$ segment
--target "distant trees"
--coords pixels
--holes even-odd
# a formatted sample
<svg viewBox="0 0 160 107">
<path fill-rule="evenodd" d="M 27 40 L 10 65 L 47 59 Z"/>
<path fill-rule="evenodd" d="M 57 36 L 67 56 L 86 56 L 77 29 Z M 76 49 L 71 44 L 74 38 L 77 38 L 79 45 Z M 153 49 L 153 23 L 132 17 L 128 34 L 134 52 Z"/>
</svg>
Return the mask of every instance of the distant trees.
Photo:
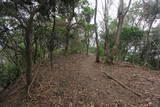
<svg viewBox="0 0 160 107">
<path fill-rule="evenodd" d="M 90 7 L 88 6 L 90 5 L 85 5 L 87 6 L 82 6 L 83 11 L 82 12 L 82 13 L 84 17 L 83 19 L 84 23 L 84 28 L 85 36 L 86 50 L 86 55 L 88 55 L 90 42 L 90 38 L 92 37 L 94 28 L 94 25 L 90 24 L 92 18 L 94 14 L 94 10 Z"/>
<path fill-rule="evenodd" d="M 131 60 L 130 61 L 130 56 L 131 58 L 133 54 L 137 54 L 136 55 L 140 53 L 141 48 L 140 43 L 141 45 L 141 41 L 143 37 L 144 31 L 136 27 L 128 26 L 124 26 L 122 30 L 121 35 L 119 50 L 118 59 L 122 61 L 129 61 L 133 63 L 137 61 L 137 59 L 136 58 Z"/>
<path fill-rule="evenodd" d="M 110 19 L 108 15 L 108 9 L 107 9 L 109 2 L 105 0 L 104 3 L 104 19 L 103 24 L 105 25 L 101 28 L 103 29 L 100 35 L 103 37 L 106 56 L 106 60 L 104 60 L 108 63 L 112 63 L 115 60 L 122 60 L 131 62 L 146 66 L 150 66 L 155 67 L 155 64 L 151 63 L 155 61 L 155 58 L 151 57 L 152 56 L 156 57 L 160 55 L 153 55 L 153 51 L 152 47 L 156 47 L 152 44 L 154 44 L 156 40 L 152 38 L 153 36 L 153 25 L 155 25 L 154 21 L 155 22 L 156 22 L 158 26 L 158 22 L 157 21 L 159 17 L 159 4 L 158 0 L 153 1 L 155 0 L 147 1 L 148 0 L 133 1 L 131 8 L 130 9 L 131 1 L 131 0 L 129 2 L 127 7 L 125 9 L 124 1 L 122 0 L 119 1 L 119 5 L 117 19 Z M 159 62 L 156 59 L 156 61 L 158 64 Z M 156 65 L 157 67 L 160 64 Z M 156 52 L 157 53 L 158 49 Z"/>
</svg>

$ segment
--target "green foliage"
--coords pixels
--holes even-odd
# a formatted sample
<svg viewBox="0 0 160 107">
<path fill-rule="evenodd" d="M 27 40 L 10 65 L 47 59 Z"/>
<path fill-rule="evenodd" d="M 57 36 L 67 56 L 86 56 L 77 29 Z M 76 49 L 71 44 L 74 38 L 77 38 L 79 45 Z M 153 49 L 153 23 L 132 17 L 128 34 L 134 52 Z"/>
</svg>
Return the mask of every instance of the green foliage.
<svg viewBox="0 0 160 107">
<path fill-rule="evenodd" d="M 58 6 L 59 4 L 58 9 L 58 13 L 62 14 L 62 16 L 67 18 L 76 16 L 76 12 L 75 14 L 74 10 L 77 6 L 78 8 L 79 2 L 82 0 L 60 0 Z"/>
<path fill-rule="evenodd" d="M 99 55 L 101 56 L 105 56 L 105 54 L 106 56 L 105 51 L 103 47 L 100 47 L 99 50 Z"/>
<path fill-rule="evenodd" d="M 104 48 L 100 47 L 99 50 L 99 55 L 101 56 L 105 56 L 105 52 Z M 89 50 L 90 53 L 94 53 L 95 55 L 96 51 L 96 47 L 90 47 Z"/>
<path fill-rule="evenodd" d="M 140 65 L 143 65 L 144 63 L 144 62 L 140 55 L 140 50 L 137 49 L 139 49 L 138 47 L 140 42 L 141 42 L 144 32 L 144 31 L 136 27 L 125 26 L 122 31 L 121 33 L 120 44 L 119 50 L 119 54 L 117 58 L 117 59 L 122 61 L 126 61 Z"/>
<path fill-rule="evenodd" d="M 113 20 L 113 22 L 112 20 L 109 26 L 110 28 L 110 33 L 114 33 L 114 32 L 116 29 L 117 24 L 117 20 Z"/>
<path fill-rule="evenodd" d="M 70 52 L 74 54 L 79 53 L 81 53 L 81 48 L 79 47 L 72 47 L 70 50 Z"/>
<path fill-rule="evenodd" d="M 17 77 L 19 73 L 19 72 L 18 68 L 14 65 L 10 64 L 6 65 L 1 64 L 0 67 L 0 87 L 5 87 L 12 83 L 13 81 L 14 83 L 14 81 Z"/>
<path fill-rule="evenodd" d="M 141 66 L 144 64 L 144 61 L 143 61 L 138 53 L 134 53 L 132 54 L 128 56 L 127 55 L 126 61 L 130 62 L 131 63 L 137 64 Z"/>
<path fill-rule="evenodd" d="M 124 27 L 122 32 L 121 35 L 121 41 L 126 42 L 131 42 L 140 40 L 143 36 L 144 31 L 143 31 L 136 27 Z"/>
<path fill-rule="evenodd" d="M 96 47 L 90 47 L 89 50 L 90 53 L 96 53 Z"/>
<path fill-rule="evenodd" d="M 126 26 L 128 27 L 124 27 L 122 33 L 121 31 L 120 45 L 120 49 L 119 58 L 117 59 L 124 60 L 125 60 L 126 54 L 129 53 L 128 55 L 131 55 L 135 52 L 131 51 L 133 50 L 132 48 L 137 46 L 138 44 L 139 46 L 138 42 L 140 42 L 143 36 L 144 31 L 143 31 L 136 27 L 130 27 Z M 130 48 L 128 47 L 130 44 Z"/>
<path fill-rule="evenodd" d="M 95 26 L 92 24 L 85 24 L 84 26 L 85 30 L 91 31 L 92 29 L 93 31 Z"/>
<path fill-rule="evenodd" d="M 82 13 L 84 16 L 87 23 L 89 23 L 91 21 L 91 17 L 92 18 L 94 13 L 94 9 L 90 8 L 92 7 L 86 6 L 82 6 L 83 12 Z"/>
</svg>

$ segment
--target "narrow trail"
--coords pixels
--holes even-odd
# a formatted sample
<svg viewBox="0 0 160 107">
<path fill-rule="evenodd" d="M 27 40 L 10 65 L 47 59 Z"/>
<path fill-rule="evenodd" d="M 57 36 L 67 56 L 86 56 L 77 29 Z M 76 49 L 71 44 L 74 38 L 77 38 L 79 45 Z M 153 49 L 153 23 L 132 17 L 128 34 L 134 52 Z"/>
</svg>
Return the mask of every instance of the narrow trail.
<svg viewBox="0 0 160 107">
<path fill-rule="evenodd" d="M 39 72 L 35 81 L 30 91 L 31 99 L 25 98 L 23 94 L 10 97 L 2 105 L 5 107 L 19 106 L 20 107 L 79 107 L 125 107 L 123 106 L 130 107 L 140 107 L 141 105 L 145 105 L 141 107 L 156 107 L 151 105 L 155 103 L 155 95 L 160 95 L 159 89 L 160 87 L 160 73 L 147 71 L 138 66 L 136 67 L 132 65 L 127 63 L 123 63 L 112 65 L 106 65 L 102 63 L 95 63 L 95 55 L 71 55 L 73 56 L 65 57 L 63 56 L 55 58 L 53 62 L 53 70 L 50 69 L 50 63 L 42 64 L 39 69 Z M 131 92 L 122 87 L 111 79 L 104 78 L 102 72 L 106 72 L 110 74 L 122 82 L 129 87 L 135 90 L 144 94 L 143 98 L 138 97 Z M 10 88 L 7 92 L 15 91 L 16 85 Z M 17 82 L 17 87 L 20 84 L 24 84 L 22 80 L 19 81 L 21 82 Z"/>
<path fill-rule="evenodd" d="M 86 86 L 89 91 L 97 104 L 98 105 L 105 103 L 123 103 L 127 105 L 128 104 L 135 104 L 132 102 L 138 102 L 139 98 L 138 98 L 132 93 L 122 87 L 113 81 L 109 79 L 104 78 L 102 72 L 113 72 L 110 70 L 114 68 L 109 68 L 104 67 L 104 65 L 100 63 L 96 63 L 95 60 L 95 56 L 93 55 L 89 55 L 88 57 L 81 61 L 80 74 L 79 78 L 83 78 L 83 79 L 79 81 L 84 81 L 85 84 L 86 82 Z M 127 95 L 127 96 L 124 95 L 128 94 Z"/>
</svg>

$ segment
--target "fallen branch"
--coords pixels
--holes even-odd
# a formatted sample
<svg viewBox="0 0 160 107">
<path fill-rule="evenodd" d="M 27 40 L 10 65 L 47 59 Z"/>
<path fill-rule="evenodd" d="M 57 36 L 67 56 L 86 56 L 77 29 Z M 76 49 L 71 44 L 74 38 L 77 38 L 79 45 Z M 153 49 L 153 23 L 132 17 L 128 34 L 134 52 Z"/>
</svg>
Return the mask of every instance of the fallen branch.
<svg viewBox="0 0 160 107">
<path fill-rule="evenodd" d="M 139 97 L 143 96 L 142 95 L 129 87 L 124 84 L 110 75 L 105 72 L 102 73 L 104 73 L 104 77 L 106 77 L 113 80 L 124 88 L 130 91 Z"/>
</svg>

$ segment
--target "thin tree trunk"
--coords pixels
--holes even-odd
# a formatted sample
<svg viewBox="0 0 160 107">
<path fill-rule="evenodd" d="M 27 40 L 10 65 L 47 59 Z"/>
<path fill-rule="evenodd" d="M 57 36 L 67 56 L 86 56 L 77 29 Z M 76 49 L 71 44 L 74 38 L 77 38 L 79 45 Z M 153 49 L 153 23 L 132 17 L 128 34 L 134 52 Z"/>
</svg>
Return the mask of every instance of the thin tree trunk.
<svg viewBox="0 0 160 107">
<path fill-rule="evenodd" d="M 51 72 L 52 70 L 53 66 L 52 68 L 53 64 L 53 50 L 55 49 L 55 45 L 54 41 L 55 37 L 55 32 L 56 18 L 56 13 L 55 15 L 56 7 L 56 0 L 54 1 L 53 10 L 54 11 L 52 11 L 54 15 L 53 14 L 53 19 L 54 21 L 53 22 L 52 31 L 50 35 L 50 36 L 49 40 L 50 38 L 49 43 L 50 41 L 49 46 L 49 56 L 50 62 Z"/>
<path fill-rule="evenodd" d="M 108 26 L 108 16 L 109 12 L 108 14 L 108 8 L 106 0 L 105 1 L 105 5 L 104 16 L 105 30 L 105 37 L 104 50 L 106 50 L 106 55 L 108 52 L 107 53 L 108 48 L 107 50 L 108 40 L 109 33 Z"/>
<path fill-rule="evenodd" d="M 25 49 L 26 53 L 25 51 L 26 66 L 26 76 L 27 90 L 32 80 L 32 42 L 31 44 L 32 40 L 31 41 L 32 37 L 32 22 L 30 19 L 26 29 L 25 30 L 25 43 L 26 41 Z"/>
<path fill-rule="evenodd" d="M 88 55 L 89 47 L 90 42 L 89 39 L 89 31 L 87 34 L 85 31 L 85 35 L 86 45 L 86 55 Z"/>
<path fill-rule="evenodd" d="M 90 41 L 88 37 L 87 40 L 87 56 L 89 52 L 89 47 Z"/>
<path fill-rule="evenodd" d="M 70 27 L 72 21 L 74 17 L 73 13 L 74 15 L 74 10 L 75 8 L 73 3 L 73 8 L 71 13 L 73 14 L 69 17 L 68 21 L 68 25 L 66 27 L 66 31 L 67 29 L 66 34 L 65 36 L 67 37 L 65 38 L 66 40 L 65 43 L 66 41 L 65 48 L 65 54 L 69 53 L 68 52 L 69 45 L 70 35 L 69 36 L 71 28 Z"/>
<path fill-rule="evenodd" d="M 35 38 L 35 44 L 34 57 L 34 63 L 36 63 L 38 50 L 38 42 Z"/>
<path fill-rule="evenodd" d="M 53 53 L 54 52 L 50 51 L 50 61 L 51 71 L 53 67 L 53 62 L 52 64 L 53 58 Z"/>
<path fill-rule="evenodd" d="M 106 53 L 105 52 L 106 56 L 106 61 L 110 55 L 110 51 L 109 42 L 109 37 L 108 39 L 109 34 L 108 27 L 106 27 L 106 34 L 104 46 L 104 49 Z"/>
<path fill-rule="evenodd" d="M 98 0 L 96 0 L 95 9 L 95 15 L 94 19 L 95 29 L 95 37 L 96 35 L 95 39 L 97 48 L 96 53 L 96 62 L 100 62 L 99 57 L 99 43 L 98 38 L 97 25 L 97 20 L 96 22 L 97 18 L 97 3 L 98 5 L 97 1 Z"/>
<path fill-rule="evenodd" d="M 148 63 L 150 59 L 149 54 L 149 53 L 151 50 L 151 45 L 149 36 L 150 36 L 151 29 L 153 25 L 153 21 L 154 22 L 156 18 L 156 14 L 151 21 L 149 27 L 149 29 L 147 33 L 147 41 L 148 47 L 146 52 L 145 61 L 145 66 L 148 66 Z"/>
<path fill-rule="evenodd" d="M 104 48 L 106 56 L 106 61 L 105 59 L 106 63 L 110 63 L 112 61 L 109 61 L 111 54 L 110 56 L 111 52 L 110 54 L 109 40 L 109 28 L 108 24 L 109 12 L 109 0 L 106 1 L 106 0 L 105 1 L 105 5 L 104 16 L 105 30 L 105 39 Z"/>
<path fill-rule="evenodd" d="M 88 51 L 87 53 L 88 50 L 87 47 L 88 49 L 88 45 L 87 41 L 88 43 L 87 39 L 87 35 L 85 30 L 85 36 L 84 34 L 85 38 L 85 43 L 86 51 L 86 55 L 88 55 Z"/>
<path fill-rule="evenodd" d="M 66 37 L 66 39 L 65 50 L 65 54 L 69 53 L 68 52 L 69 42 L 69 35 L 70 29 L 67 28 Z"/>
<path fill-rule="evenodd" d="M 51 38 L 50 49 L 51 47 L 50 52 L 50 59 L 51 71 L 53 67 L 53 62 L 52 64 L 53 60 L 53 51 L 55 46 L 53 45 L 56 45 L 52 42 L 54 42 L 55 31 L 56 17 L 55 15 L 54 17 L 54 21 L 52 29 Z M 55 14 L 55 13 L 54 12 L 54 14 Z"/>
</svg>

